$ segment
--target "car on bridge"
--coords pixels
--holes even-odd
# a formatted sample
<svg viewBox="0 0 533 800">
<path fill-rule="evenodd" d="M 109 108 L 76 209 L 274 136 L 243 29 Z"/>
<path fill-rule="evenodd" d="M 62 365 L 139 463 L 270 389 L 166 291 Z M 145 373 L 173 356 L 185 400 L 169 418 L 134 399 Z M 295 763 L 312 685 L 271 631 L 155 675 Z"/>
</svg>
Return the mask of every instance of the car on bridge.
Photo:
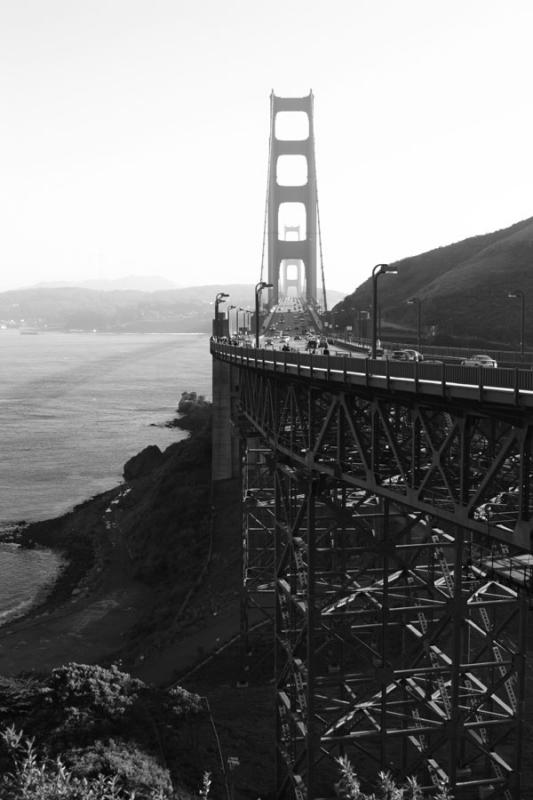
<svg viewBox="0 0 533 800">
<path fill-rule="evenodd" d="M 401 350 L 394 350 L 390 355 L 390 360 L 409 361 L 423 361 L 423 355 L 419 352 L 413 349 L 403 349 Z"/>
<path fill-rule="evenodd" d="M 488 355 L 482 354 L 477 354 L 461 361 L 461 366 L 479 366 L 493 368 L 497 368 L 497 363 L 495 359 Z"/>
</svg>

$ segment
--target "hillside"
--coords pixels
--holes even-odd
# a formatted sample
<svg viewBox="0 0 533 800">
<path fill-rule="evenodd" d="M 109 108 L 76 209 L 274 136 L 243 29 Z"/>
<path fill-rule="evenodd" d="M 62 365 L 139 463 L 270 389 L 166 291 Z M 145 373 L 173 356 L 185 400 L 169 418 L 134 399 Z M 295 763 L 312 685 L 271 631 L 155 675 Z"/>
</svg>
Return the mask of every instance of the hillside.
<svg viewBox="0 0 533 800">
<path fill-rule="evenodd" d="M 230 640 L 239 633 L 240 574 L 239 482 L 226 482 L 211 496 L 210 471 L 210 405 L 182 419 L 179 424 L 192 430 L 191 437 L 160 452 L 156 447 L 147 448 L 124 466 L 125 483 L 78 506 L 64 517 L 30 525 L 23 530 L 23 540 L 66 549 L 70 562 L 48 600 L 29 615 L 0 628 L 0 702 L 3 724 L 22 726 L 26 734 L 36 737 L 39 750 L 45 743 L 51 756 L 60 753 L 78 776 L 94 776 L 98 770 L 118 774 L 125 785 L 136 790 L 139 800 L 152 798 L 149 787 L 174 785 L 173 800 L 197 796 L 204 770 L 212 772 L 212 797 L 223 797 L 225 789 L 212 723 L 197 703 L 198 695 L 208 698 L 225 755 L 239 755 L 242 764 L 234 778 L 235 797 L 254 799 L 270 792 L 274 767 L 271 687 L 262 675 L 245 689 L 235 686 L 240 651 L 228 651 L 228 661 L 214 665 L 205 679 L 183 677 L 222 641 Z M 0 735 L 0 776 L 6 762 Z M 56 709 L 49 697 L 60 696 Z M 176 702 L 186 714 L 175 714 Z"/>
<path fill-rule="evenodd" d="M 528 297 L 533 299 L 533 217 L 505 229 L 475 237 L 395 262 L 398 272 L 397 276 L 381 276 L 378 283 L 378 301 L 381 311 L 383 330 L 389 325 L 412 331 L 416 324 L 415 307 L 406 303 L 414 295 L 421 300 L 421 321 L 425 337 L 433 335 L 435 343 L 487 342 L 517 348 L 520 334 L 520 302 L 507 297 L 508 292 L 518 289 L 524 292 L 527 307 Z M 356 311 L 372 309 L 372 281 L 370 277 L 352 294 L 335 307 L 338 325 L 356 325 Z M 526 341 L 533 342 L 533 328 L 528 332 L 526 324 Z"/>
</svg>

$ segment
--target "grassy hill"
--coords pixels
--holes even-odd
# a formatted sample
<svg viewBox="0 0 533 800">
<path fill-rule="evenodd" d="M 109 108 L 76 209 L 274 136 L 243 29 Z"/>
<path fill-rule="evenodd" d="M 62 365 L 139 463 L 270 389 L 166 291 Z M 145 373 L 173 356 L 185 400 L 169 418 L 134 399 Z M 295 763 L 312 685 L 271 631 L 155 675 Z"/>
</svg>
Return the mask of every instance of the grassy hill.
<svg viewBox="0 0 533 800">
<path fill-rule="evenodd" d="M 498 231 L 475 237 L 395 262 L 399 274 L 395 276 L 381 276 L 378 282 L 378 301 L 380 305 L 384 332 L 388 326 L 413 331 L 416 325 L 416 312 L 414 306 L 406 303 L 413 296 L 420 298 L 422 327 L 426 337 L 433 327 L 435 342 L 466 343 L 475 341 L 514 347 L 518 345 L 520 334 L 520 301 L 507 298 L 508 292 L 518 289 L 524 292 L 526 303 L 526 341 L 533 342 L 533 325 L 528 333 L 527 324 L 528 297 L 533 302 L 533 217 Z M 370 277 L 351 295 L 335 307 L 338 325 L 354 324 L 357 311 L 372 309 L 372 281 Z"/>
</svg>

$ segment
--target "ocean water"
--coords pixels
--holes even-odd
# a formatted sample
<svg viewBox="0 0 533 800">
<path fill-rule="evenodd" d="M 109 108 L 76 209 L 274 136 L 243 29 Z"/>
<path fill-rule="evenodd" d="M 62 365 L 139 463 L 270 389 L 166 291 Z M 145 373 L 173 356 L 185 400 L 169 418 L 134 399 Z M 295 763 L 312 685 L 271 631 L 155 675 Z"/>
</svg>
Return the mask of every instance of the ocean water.
<svg viewBox="0 0 533 800">
<path fill-rule="evenodd" d="M 182 392 L 193 390 L 211 399 L 211 371 L 208 338 L 205 334 L 130 334 L 44 333 L 34 336 L 20 335 L 18 331 L 1 330 L 0 338 L 0 529 L 19 521 L 33 521 L 58 516 L 85 500 L 122 482 L 122 464 L 146 446 L 156 444 L 162 449 L 188 434 L 162 426 L 173 417 Z M 39 550 L 23 552 L 10 545 L 0 545 L 0 623 L 31 604 L 57 574 L 61 561 L 56 554 Z"/>
</svg>

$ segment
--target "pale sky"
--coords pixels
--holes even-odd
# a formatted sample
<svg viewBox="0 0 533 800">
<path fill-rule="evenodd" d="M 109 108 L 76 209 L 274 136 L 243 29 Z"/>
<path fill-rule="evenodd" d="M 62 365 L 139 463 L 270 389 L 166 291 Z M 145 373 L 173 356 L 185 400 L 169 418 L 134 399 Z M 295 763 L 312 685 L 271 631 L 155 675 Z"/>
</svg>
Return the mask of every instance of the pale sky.
<svg viewBox="0 0 533 800">
<path fill-rule="evenodd" d="M 317 174 L 327 287 L 349 292 L 368 277 L 375 263 L 395 260 L 509 225 L 533 215 L 533 3 L 529 0 L 186 0 L 0 0 L 0 291 L 44 281 L 159 274 L 184 285 L 256 282 L 260 275 L 268 154 L 270 92 L 286 97 L 314 94 Z"/>
</svg>

